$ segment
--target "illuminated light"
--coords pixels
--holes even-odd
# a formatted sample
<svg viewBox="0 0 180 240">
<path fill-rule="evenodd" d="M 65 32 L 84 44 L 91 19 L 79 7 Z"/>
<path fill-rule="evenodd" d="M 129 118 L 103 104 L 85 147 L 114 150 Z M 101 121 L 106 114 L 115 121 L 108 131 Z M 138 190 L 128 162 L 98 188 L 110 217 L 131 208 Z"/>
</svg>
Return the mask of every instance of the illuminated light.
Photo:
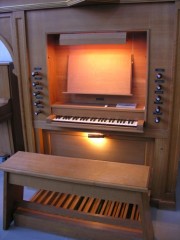
<svg viewBox="0 0 180 240">
<path fill-rule="evenodd" d="M 87 139 L 89 143 L 98 147 L 103 147 L 107 141 L 107 139 L 106 139 L 104 134 L 98 133 L 87 133 Z"/>
<path fill-rule="evenodd" d="M 88 133 L 88 138 L 103 138 L 106 136 L 104 134 L 98 133 Z"/>
</svg>

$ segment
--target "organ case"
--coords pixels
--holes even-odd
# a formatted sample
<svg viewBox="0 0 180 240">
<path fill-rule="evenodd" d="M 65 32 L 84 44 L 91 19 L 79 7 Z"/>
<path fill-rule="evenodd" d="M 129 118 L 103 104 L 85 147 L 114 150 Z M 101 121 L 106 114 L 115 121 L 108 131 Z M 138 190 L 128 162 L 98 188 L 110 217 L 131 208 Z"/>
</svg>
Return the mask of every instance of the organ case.
<svg viewBox="0 0 180 240">
<path fill-rule="evenodd" d="M 169 12 L 173 11 L 173 4 L 156 4 L 156 9 L 150 4 L 133 5 L 133 12 L 131 5 L 93 6 L 89 7 L 48 10 L 40 12 L 27 12 L 28 44 L 31 70 L 39 72 L 39 76 L 32 77 L 31 81 L 37 80 L 43 88 L 39 90 L 39 86 L 32 87 L 32 93 L 39 91 L 39 96 L 32 96 L 32 103 L 38 100 L 42 103 L 34 108 L 34 112 L 39 115 L 34 116 L 34 123 L 36 135 L 37 150 L 50 154 L 117 161 L 133 162 L 133 154 L 136 148 L 134 163 L 149 164 L 153 169 L 153 180 L 152 199 L 155 204 L 160 203 L 159 199 L 164 198 L 164 184 L 159 178 L 163 179 L 164 173 L 168 167 L 168 141 L 170 122 L 172 95 L 172 73 L 173 56 L 171 36 L 173 35 L 173 18 Z M 132 73 L 131 84 L 131 91 L 127 94 L 113 94 L 105 93 L 92 93 L 90 84 L 85 91 L 80 89 L 68 89 L 70 69 L 76 75 L 75 69 L 80 69 L 78 64 L 74 69 L 71 65 L 73 61 L 70 57 L 83 52 L 92 52 L 96 50 L 118 52 L 119 50 L 130 55 L 132 64 L 128 69 Z M 62 34 L 87 34 L 92 32 L 99 33 L 126 32 L 126 43 L 120 44 L 89 44 L 59 45 L 59 39 Z M 105 118 L 139 120 L 141 123 L 140 132 L 138 128 L 119 127 L 78 123 L 63 123 L 51 121 L 53 115 Z M 106 144 L 104 148 L 97 145 L 86 147 L 88 141 L 84 134 L 90 132 L 99 132 L 105 135 Z M 137 107 L 129 109 L 120 109 L 116 107 L 116 103 L 135 103 Z M 41 29 L 36 23 L 48 15 L 51 20 L 45 23 L 41 22 Z M 40 44 L 31 44 L 34 40 L 35 35 Z M 110 17 L 116 8 L 116 14 L 114 18 Z M 105 19 L 111 19 L 106 26 L 104 23 Z M 139 22 L 137 16 L 141 16 L 143 21 Z M 159 28 L 158 21 L 165 28 Z M 127 155 L 126 148 L 132 149 Z M 74 23 L 70 16 L 78 20 Z M 161 159 L 163 159 L 163 166 L 159 165 Z M 86 20 L 82 19 L 86 11 Z M 54 24 L 55 18 L 60 24 Z M 97 153 L 92 156 L 91 152 Z M 86 152 L 80 149 L 85 148 Z"/>
<path fill-rule="evenodd" d="M 122 4 L 103 4 L 62 8 L 53 7 L 49 10 L 45 2 L 45 8 L 33 5 L 30 10 L 24 5 L 25 13 L 21 10 L 6 14 L 11 17 L 15 28 L 11 34 L 13 40 L 12 45 L 15 52 L 15 58 L 16 68 L 21 88 L 22 106 L 24 101 L 26 105 L 22 110 L 27 150 L 50 154 L 115 161 L 137 163 L 150 165 L 153 170 L 151 199 L 154 204 L 160 207 L 174 206 L 175 200 L 175 191 L 178 156 L 177 146 L 175 147 L 176 157 L 173 153 L 173 146 L 169 143 L 175 141 L 174 135 L 176 130 L 170 131 L 174 120 L 178 115 L 177 110 L 171 110 L 178 93 L 174 96 L 174 91 L 178 85 L 178 74 L 174 75 L 174 57 L 175 53 L 174 42 L 179 29 L 176 29 L 176 17 L 178 5 L 175 1 L 159 1 L 153 2 L 132 1 L 134 4 L 126 4 L 125 0 Z M 73 62 L 73 58 L 69 59 L 69 52 L 93 50 L 96 46 L 99 50 L 116 49 L 117 45 L 119 49 L 128 51 L 131 61 L 130 67 L 131 77 L 131 86 L 129 92 L 114 94 L 100 92 L 77 92 L 77 89 L 70 89 L 68 84 L 68 65 Z M 85 117 L 125 119 L 140 121 L 140 128 L 109 126 L 81 123 L 63 123 L 51 121 L 56 115 Z M 73 35 L 89 34 L 96 34 L 126 33 L 126 42 L 119 44 L 105 43 L 85 44 L 76 37 L 78 44 L 59 45 L 59 37 Z M 104 135 L 104 145 L 93 145 L 85 134 L 98 132 Z M 116 107 L 116 103 L 130 104 L 135 103 L 137 107 L 129 109 L 120 109 Z M 11 41 L 3 27 L 1 32 Z M 16 32 L 21 32 L 17 40 Z M 28 50 L 28 56 L 26 50 L 26 46 Z M 114 1 L 106 1 L 111 3 Z"/>
</svg>

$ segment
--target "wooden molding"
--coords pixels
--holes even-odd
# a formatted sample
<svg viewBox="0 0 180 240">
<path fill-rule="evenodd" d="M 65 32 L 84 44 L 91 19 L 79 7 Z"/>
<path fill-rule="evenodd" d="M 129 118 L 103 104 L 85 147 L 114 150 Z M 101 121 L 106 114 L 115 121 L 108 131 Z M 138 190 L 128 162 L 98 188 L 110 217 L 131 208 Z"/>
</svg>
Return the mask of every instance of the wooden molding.
<svg viewBox="0 0 180 240">
<path fill-rule="evenodd" d="M 29 76 L 28 62 L 26 41 L 25 24 L 25 19 L 24 12 L 20 11 L 18 12 L 13 12 L 12 17 L 12 32 L 13 40 L 12 44 L 14 56 L 14 66 L 18 79 L 19 94 L 20 102 L 20 106 L 22 117 L 23 138 L 24 138 L 25 149 L 28 151 L 34 151 L 34 146 L 35 146 L 34 142 L 33 133 L 32 118 L 31 105 L 31 101 L 29 93 L 29 80 L 28 76 Z M 18 50 L 21 49 L 21 51 Z"/>
<path fill-rule="evenodd" d="M 177 182 L 176 175 L 178 171 L 178 168 L 179 162 L 175 160 L 179 160 L 180 152 L 179 148 L 180 144 L 180 97 L 179 93 L 180 85 L 180 80 L 179 82 L 180 76 L 179 69 L 178 67 L 180 63 L 180 49 L 179 51 L 180 43 L 180 36 L 179 38 L 180 30 L 180 5 L 178 1 L 177 3 L 177 35 L 175 36 L 178 36 L 176 44 L 175 67 L 176 65 L 175 69 L 174 82 L 175 80 L 174 87 L 175 85 L 174 92 L 174 96 L 172 108 L 173 109 L 172 114 L 171 136 L 170 139 L 170 154 L 169 159 L 170 159 L 168 168 L 169 170 L 168 179 L 168 191 L 171 192 L 173 188 L 174 189 L 175 189 Z M 174 171 L 176 171 L 176 174 L 173 174 Z"/>
<path fill-rule="evenodd" d="M 4 3 L 0 3 L 0 12 L 5 12 L 22 11 L 33 10 L 44 9 L 57 8 L 70 7 L 76 5 L 80 5 L 97 4 L 101 4 L 124 3 L 132 3 L 153 2 L 175 2 L 175 0 L 61 0 L 57 1 L 43 0 L 39 0 L 38 2 L 35 0 L 29 1 L 29 3 L 23 3 L 26 1 L 22 0 L 18 0 L 14 1 L 10 0 L 7 0 L 5 4 Z"/>
<path fill-rule="evenodd" d="M 46 1 L 39 0 L 39 2 L 33 0 L 31 3 L 24 3 L 24 1 L 23 0 L 19 0 L 12 4 L 7 2 L 6 5 L 2 4 L 0 4 L 0 12 L 9 12 L 13 11 L 28 10 L 35 10 L 39 9 L 56 8 L 67 7 L 80 3 L 85 1 L 83 0 L 70 0 L 52 1 L 54 2 L 50 1 L 46 0 Z"/>
</svg>

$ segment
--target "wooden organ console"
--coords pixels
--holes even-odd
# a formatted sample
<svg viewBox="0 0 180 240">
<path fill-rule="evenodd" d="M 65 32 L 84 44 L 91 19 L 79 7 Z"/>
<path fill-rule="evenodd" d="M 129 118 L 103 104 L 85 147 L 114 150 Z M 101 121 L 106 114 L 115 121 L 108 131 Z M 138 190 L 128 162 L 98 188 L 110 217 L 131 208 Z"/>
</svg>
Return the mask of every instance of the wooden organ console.
<svg viewBox="0 0 180 240">
<path fill-rule="evenodd" d="M 24 143 L 26 151 L 69 157 L 92 159 L 147 165 L 153 170 L 151 196 L 151 203 L 155 206 L 163 208 L 175 208 L 175 201 L 176 180 L 179 156 L 180 130 L 180 101 L 179 97 L 180 79 L 178 68 L 180 63 L 179 42 L 179 13 L 180 5 L 178 0 L 160 1 L 143 1 L 139 0 L 123 1 L 95 1 L 87 0 L 75 2 L 71 0 L 54 2 L 50 1 L 34 0 L 29 4 L 22 0 L 17 0 L 12 3 L 6 0 L 6 4 L 0 3 L 0 35 L 6 44 L 13 49 L 13 59 L 15 67 L 15 72 L 18 78 L 22 126 Z M 94 133 L 104 135 L 101 144 L 94 143 L 92 137 Z"/>
</svg>

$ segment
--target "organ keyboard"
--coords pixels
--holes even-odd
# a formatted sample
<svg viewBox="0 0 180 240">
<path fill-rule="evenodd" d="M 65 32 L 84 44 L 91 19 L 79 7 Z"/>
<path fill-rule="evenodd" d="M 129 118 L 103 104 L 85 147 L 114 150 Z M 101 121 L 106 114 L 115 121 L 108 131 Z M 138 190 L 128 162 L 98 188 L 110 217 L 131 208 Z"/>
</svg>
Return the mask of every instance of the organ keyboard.
<svg viewBox="0 0 180 240">
<path fill-rule="evenodd" d="M 113 131 L 132 132 L 143 132 L 144 120 L 136 120 L 130 119 L 114 118 L 98 117 L 94 117 L 86 116 L 88 117 L 80 116 L 73 116 L 67 115 L 61 116 L 63 115 L 51 115 L 47 118 L 47 122 L 57 127 L 77 128 L 80 129 L 101 130 Z"/>
<path fill-rule="evenodd" d="M 119 126 L 130 127 L 137 127 L 138 125 L 138 121 L 133 120 L 115 119 L 110 118 L 110 119 L 105 118 L 87 117 L 69 116 L 61 116 L 57 115 L 52 119 L 53 121 L 62 122 L 80 123 L 92 124 L 105 125 Z"/>
</svg>

